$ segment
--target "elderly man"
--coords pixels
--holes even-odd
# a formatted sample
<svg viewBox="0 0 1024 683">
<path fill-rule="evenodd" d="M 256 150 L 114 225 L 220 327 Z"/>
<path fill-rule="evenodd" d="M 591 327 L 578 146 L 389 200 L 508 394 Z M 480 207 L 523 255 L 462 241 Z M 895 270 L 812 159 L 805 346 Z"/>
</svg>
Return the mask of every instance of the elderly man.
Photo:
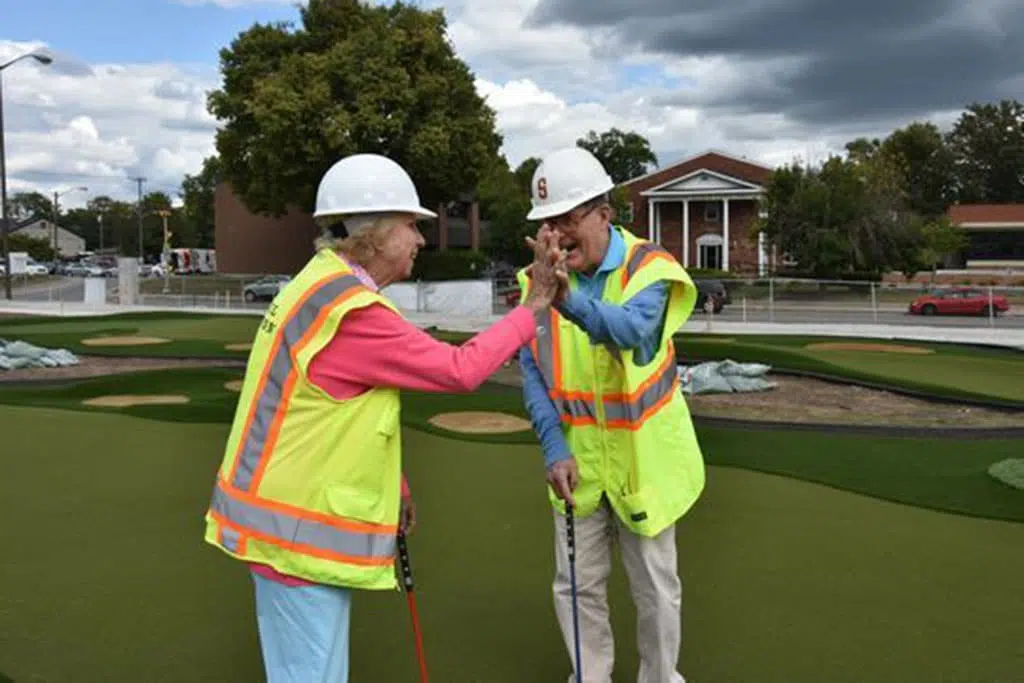
<svg viewBox="0 0 1024 683">
<path fill-rule="evenodd" d="M 677 568 L 675 523 L 693 506 L 704 488 L 705 474 L 702 455 L 679 384 L 672 336 L 687 320 L 696 299 L 695 285 L 678 262 L 660 245 L 637 237 L 613 223 L 608 194 L 615 186 L 599 161 L 585 149 L 562 149 L 544 158 L 532 178 L 532 209 L 527 219 L 543 221 L 539 240 L 557 239 L 564 256 L 563 291 L 549 310 L 540 314 L 537 337 L 520 352 L 526 405 L 543 448 L 556 531 L 556 569 L 553 588 L 557 616 L 569 653 L 575 652 L 565 515 L 567 502 L 575 513 L 577 591 L 583 680 L 589 683 L 611 683 L 614 647 L 606 594 L 613 544 L 619 545 L 638 616 L 639 683 L 680 683 L 685 680 L 677 670 L 681 640 L 681 585 Z M 532 287 L 529 269 L 518 273 L 524 298 Z"/>
</svg>

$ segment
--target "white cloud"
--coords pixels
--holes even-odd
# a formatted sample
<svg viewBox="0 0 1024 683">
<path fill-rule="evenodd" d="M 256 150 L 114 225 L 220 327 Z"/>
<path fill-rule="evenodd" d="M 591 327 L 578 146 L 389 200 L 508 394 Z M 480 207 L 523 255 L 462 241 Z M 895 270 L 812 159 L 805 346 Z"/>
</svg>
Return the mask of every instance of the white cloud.
<svg viewBox="0 0 1024 683">
<path fill-rule="evenodd" d="M 199 172 L 203 158 L 212 153 L 216 121 L 205 110 L 206 92 L 218 85 L 215 67 L 195 72 L 172 64 L 78 64 L 55 55 L 54 65 L 46 67 L 27 60 L 4 71 L 4 94 L 9 191 L 37 190 L 47 194 L 70 186 L 87 185 L 90 192 L 67 197 L 66 205 L 77 206 L 93 195 L 104 194 L 129 200 L 135 197 L 136 187 L 128 178 L 137 174 L 148 178 L 143 190 L 175 193 L 185 174 Z M 0 42 L 0 62 L 40 46 L 36 44 Z"/>
</svg>

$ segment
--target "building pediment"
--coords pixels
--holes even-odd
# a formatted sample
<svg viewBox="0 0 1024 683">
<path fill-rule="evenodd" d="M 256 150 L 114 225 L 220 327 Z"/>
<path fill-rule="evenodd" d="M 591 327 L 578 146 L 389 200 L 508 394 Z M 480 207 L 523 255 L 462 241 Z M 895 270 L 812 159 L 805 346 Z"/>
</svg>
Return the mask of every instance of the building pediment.
<svg viewBox="0 0 1024 683">
<path fill-rule="evenodd" d="M 759 185 L 708 169 L 699 169 L 682 177 L 673 179 L 665 183 L 651 188 L 642 194 L 646 196 L 656 197 L 660 195 L 682 196 L 689 195 L 716 195 L 747 194 L 761 192 L 763 188 Z"/>
</svg>

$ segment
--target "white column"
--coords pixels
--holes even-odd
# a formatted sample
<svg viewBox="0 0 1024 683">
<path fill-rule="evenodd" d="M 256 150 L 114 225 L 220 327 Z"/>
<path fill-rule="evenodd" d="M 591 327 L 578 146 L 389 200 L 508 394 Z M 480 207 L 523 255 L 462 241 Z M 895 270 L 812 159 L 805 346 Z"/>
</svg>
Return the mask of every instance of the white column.
<svg viewBox="0 0 1024 683">
<path fill-rule="evenodd" d="M 723 238 L 722 261 L 722 269 L 729 272 L 729 250 L 730 236 L 729 213 L 729 198 L 723 200 Z"/>
<path fill-rule="evenodd" d="M 683 267 L 687 269 L 690 265 L 690 242 L 689 219 L 689 200 L 684 198 L 682 205 L 683 222 Z"/>
<path fill-rule="evenodd" d="M 662 240 L 662 230 L 661 213 L 660 208 L 662 204 L 661 202 L 655 202 L 655 236 L 656 242 L 660 244 Z"/>
<path fill-rule="evenodd" d="M 653 199 L 648 199 L 647 205 L 648 229 L 647 239 L 654 241 L 655 239 L 655 227 L 654 208 L 655 204 Z"/>
<path fill-rule="evenodd" d="M 766 237 L 764 231 L 759 231 L 758 236 L 758 275 L 763 278 L 766 272 L 767 260 Z"/>
</svg>

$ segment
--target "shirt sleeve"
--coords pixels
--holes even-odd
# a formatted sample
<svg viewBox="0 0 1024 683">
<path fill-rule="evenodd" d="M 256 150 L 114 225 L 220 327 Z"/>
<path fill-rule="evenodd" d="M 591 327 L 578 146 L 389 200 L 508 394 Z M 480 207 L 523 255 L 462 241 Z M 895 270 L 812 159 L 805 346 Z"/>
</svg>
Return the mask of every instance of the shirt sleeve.
<svg viewBox="0 0 1024 683">
<path fill-rule="evenodd" d="M 476 389 L 501 366 L 512 358 L 520 347 L 532 340 L 537 330 L 531 309 L 519 306 L 503 318 L 461 345 L 449 344 L 436 339 L 384 306 L 373 305 L 349 313 L 342 322 L 336 335 L 315 358 L 310 370 L 311 378 L 333 395 L 352 395 L 355 388 L 384 387 L 432 392 L 468 393 Z"/>
<path fill-rule="evenodd" d="M 628 301 L 621 305 L 604 302 L 578 290 L 572 290 L 566 298 L 557 308 L 561 314 L 585 331 L 595 344 L 609 343 L 621 349 L 639 349 L 661 332 L 668 295 L 668 289 L 664 282 L 656 282 L 638 293 Z"/>
<path fill-rule="evenodd" d="M 545 467 L 549 468 L 557 462 L 570 458 L 571 454 L 561 428 L 560 416 L 549 394 L 541 373 L 535 362 L 533 354 L 529 346 L 524 346 L 520 351 L 519 359 L 523 381 L 523 390 L 525 406 L 530 417 L 532 426 L 540 441 L 544 455 Z"/>
</svg>

